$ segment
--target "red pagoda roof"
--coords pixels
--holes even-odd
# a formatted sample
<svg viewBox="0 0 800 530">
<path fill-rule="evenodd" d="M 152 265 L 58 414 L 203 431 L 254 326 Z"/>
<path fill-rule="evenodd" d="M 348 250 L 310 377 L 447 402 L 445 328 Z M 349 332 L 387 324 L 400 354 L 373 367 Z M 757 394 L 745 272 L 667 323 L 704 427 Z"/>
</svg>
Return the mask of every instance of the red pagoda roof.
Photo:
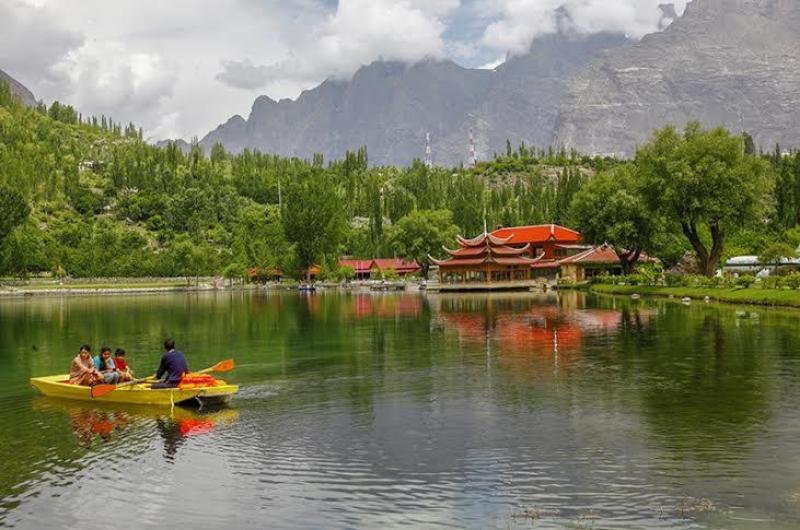
<svg viewBox="0 0 800 530">
<path fill-rule="evenodd" d="M 454 257 L 465 258 L 476 257 L 484 255 L 490 252 L 489 246 L 485 246 L 481 247 L 463 247 L 457 250 L 450 250 L 443 246 L 444 250 Z M 491 251 L 494 255 L 503 256 L 521 256 L 529 250 L 530 245 L 525 245 L 524 247 L 514 248 L 504 246 L 500 246 L 492 248 Z"/>
<path fill-rule="evenodd" d="M 560 243 L 579 243 L 582 235 L 578 232 L 559 225 L 551 224 L 546 225 L 540 225 L 513 227 L 499 229 L 491 233 L 492 236 L 506 240 L 506 244 L 540 244 L 550 241 L 554 241 Z"/>
<path fill-rule="evenodd" d="M 485 232 L 473 239 L 467 239 L 457 235 L 457 242 L 464 247 L 473 247 L 484 246 L 488 244 L 496 246 L 501 246 L 509 243 L 509 238 L 499 237 Z"/>
<path fill-rule="evenodd" d="M 529 245 L 519 248 L 513 248 L 506 245 L 508 238 L 499 238 L 485 233 L 473 239 L 466 239 L 460 236 L 456 239 L 462 248 L 455 250 L 444 249 L 452 256 L 446 260 L 438 260 L 429 255 L 431 262 L 441 267 L 460 266 L 475 266 L 490 263 L 509 266 L 520 265 L 531 265 L 539 261 L 523 255 L 528 251 Z"/>
</svg>

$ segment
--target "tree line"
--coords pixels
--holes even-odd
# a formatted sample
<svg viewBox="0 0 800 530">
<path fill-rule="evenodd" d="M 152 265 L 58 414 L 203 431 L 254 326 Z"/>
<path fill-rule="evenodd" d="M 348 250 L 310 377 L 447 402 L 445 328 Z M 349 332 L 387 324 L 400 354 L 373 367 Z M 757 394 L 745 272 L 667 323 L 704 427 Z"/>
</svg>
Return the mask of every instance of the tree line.
<svg viewBox="0 0 800 530">
<path fill-rule="evenodd" d="M 519 145 L 473 167 L 429 167 L 417 160 L 408 167 L 370 166 L 366 148 L 347 153 L 339 160 L 287 158 L 248 150 L 233 154 L 216 144 L 207 154 L 195 142 L 186 153 L 174 143 L 158 148 L 143 140 L 141 131 L 131 124 L 124 127 L 106 118 L 84 118 L 69 106 L 58 103 L 31 109 L 20 104 L 5 84 L 0 88 L 0 273 L 16 275 L 44 272 L 77 277 L 239 275 L 250 269 L 277 270 L 299 278 L 311 264 L 320 264 L 325 274 L 335 274 L 338 256 L 366 257 L 393 256 L 425 262 L 428 254 L 441 255 L 443 245 L 453 246 L 456 233 L 472 236 L 490 227 L 556 222 L 582 230 L 590 242 L 609 242 L 628 253 L 628 263 L 644 251 L 671 261 L 688 249 L 707 253 L 709 263 L 723 255 L 726 248 L 761 251 L 764 244 L 796 225 L 800 219 L 800 157 L 762 154 L 743 151 L 743 139 L 721 130 L 705 131 L 695 125 L 680 134 L 672 129 L 660 130 L 632 161 L 581 156 L 574 151 Z"/>
</svg>

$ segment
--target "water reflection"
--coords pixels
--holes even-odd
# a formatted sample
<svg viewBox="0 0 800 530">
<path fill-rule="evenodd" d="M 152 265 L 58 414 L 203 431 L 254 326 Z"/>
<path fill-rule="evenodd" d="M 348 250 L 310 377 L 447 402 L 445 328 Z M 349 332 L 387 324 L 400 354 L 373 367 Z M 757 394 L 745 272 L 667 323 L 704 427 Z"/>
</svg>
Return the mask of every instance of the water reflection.
<svg viewBox="0 0 800 530">
<path fill-rule="evenodd" d="M 164 458 L 168 461 L 173 461 L 182 442 L 187 438 L 212 433 L 218 425 L 230 426 L 234 424 L 239 414 L 236 409 L 226 408 L 211 410 L 201 410 L 179 407 L 172 408 L 139 406 L 108 403 L 86 403 L 46 397 L 39 397 L 33 401 L 33 411 L 41 413 L 67 416 L 78 446 L 90 450 L 94 447 L 102 451 L 102 445 L 113 441 L 117 438 L 124 440 L 129 431 L 139 431 L 135 436 L 149 436 L 155 431 L 160 435 L 164 446 Z"/>
<path fill-rule="evenodd" d="M 83 511 L 129 510 L 137 526 L 163 526 L 165 514 L 176 512 L 187 525 L 245 527 L 266 519 L 274 527 L 337 528 L 409 526 L 475 528 L 796 528 L 800 522 L 800 466 L 795 459 L 800 427 L 800 313 L 758 309 L 759 319 L 730 307 L 645 300 L 588 297 L 580 293 L 499 295 L 341 294 L 323 291 L 309 297 L 290 293 L 226 294 L 149 299 L 34 302 L 0 306 L 0 378 L 4 394 L 0 406 L 0 444 L 11 456 L 0 471 L 0 525 L 98 527 Z M 78 337 L 115 336 L 127 344 L 151 346 L 166 332 L 185 337 L 191 364 L 212 365 L 227 351 L 238 360 L 232 379 L 243 385 L 234 410 L 210 414 L 36 399 L 19 382 L 60 367 Z M 74 508 L 75 497 L 88 505 Z"/>
<path fill-rule="evenodd" d="M 435 311 L 440 325 L 446 330 L 456 331 L 462 343 L 477 345 L 487 344 L 495 347 L 498 353 L 512 358 L 524 356 L 548 359 L 556 354 L 579 354 L 587 341 L 619 334 L 632 327 L 641 328 L 656 315 L 656 310 L 645 306 L 620 309 L 586 308 L 585 295 L 575 292 L 559 296 L 553 294 L 525 295 L 443 295 L 437 302 Z"/>
</svg>

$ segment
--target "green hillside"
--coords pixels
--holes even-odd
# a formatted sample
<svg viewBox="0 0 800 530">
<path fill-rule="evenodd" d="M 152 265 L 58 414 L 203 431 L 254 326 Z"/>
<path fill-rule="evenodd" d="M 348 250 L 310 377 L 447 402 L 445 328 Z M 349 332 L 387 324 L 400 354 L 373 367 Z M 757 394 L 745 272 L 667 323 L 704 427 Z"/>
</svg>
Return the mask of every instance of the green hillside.
<svg viewBox="0 0 800 530">
<path fill-rule="evenodd" d="M 5 86 L 0 87 L 0 186 L 16 191 L 31 213 L 21 225 L 2 234 L 2 273 L 17 275 L 46 271 L 78 277 L 127 276 L 174 276 L 221 273 L 227 268 L 242 270 L 253 267 L 280 268 L 295 275 L 310 261 L 331 265 L 339 255 L 373 256 L 388 255 L 422 259 L 428 252 L 441 253 L 441 244 L 452 245 L 455 233 L 474 234 L 483 230 L 484 218 L 489 226 L 544 222 L 565 222 L 570 198 L 593 169 L 573 154 L 538 152 L 522 147 L 476 169 L 430 168 L 418 162 L 408 168 L 384 167 L 369 168 L 365 149 L 350 153 L 341 161 L 287 159 L 248 151 L 232 156 L 217 145 L 206 155 L 195 145 L 186 155 L 174 145 L 159 148 L 146 143 L 134 125 L 124 127 L 105 117 L 85 119 L 70 107 L 55 103 L 50 107 L 28 108 L 18 103 Z"/>
<path fill-rule="evenodd" d="M 408 167 L 369 167 L 365 148 L 336 161 L 290 159 L 249 151 L 234 155 L 217 145 L 205 154 L 196 144 L 185 154 L 174 143 L 161 148 L 148 144 L 133 124 L 124 127 L 105 117 L 84 119 L 71 107 L 56 103 L 31 109 L 17 102 L 7 86 L 0 84 L 0 274 L 19 276 L 42 272 L 79 277 L 185 276 L 223 274 L 241 277 L 248 269 L 279 270 L 298 277 L 310 263 L 322 264 L 324 275 L 336 276 L 336 260 L 343 255 L 362 257 L 393 256 L 424 261 L 428 254 L 442 255 L 442 245 L 453 247 L 456 233 L 472 236 L 489 227 L 545 223 L 565 224 L 583 231 L 589 243 L 609 242 L 675 262 L 688 250 L 718 241 L 721 256 L 776 251 L 773 244 L 800 241 L 800 154 L 757 154 L 752 143 L 721 129 L 706 131 L 693 124 L 682 135 L 671 129 L 659 130 L 633 161 L 583 157 L 565 150 L 512 147 L 473 168 L 428 167 L 419 161 Z M 688 226 L 692 237 L 687 240 L 681 224 Z"/>
</svg>

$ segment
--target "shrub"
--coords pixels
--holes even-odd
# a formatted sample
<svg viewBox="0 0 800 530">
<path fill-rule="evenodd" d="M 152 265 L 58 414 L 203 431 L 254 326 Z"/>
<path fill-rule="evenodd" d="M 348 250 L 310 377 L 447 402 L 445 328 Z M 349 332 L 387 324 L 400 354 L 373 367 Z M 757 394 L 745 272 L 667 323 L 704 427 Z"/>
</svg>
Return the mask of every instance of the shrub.
<svg viewBox="0 0 800 530">
<path fill-rule="evenodd" d="M 786 286 L 792 289 L 800 289 L 800 274 L 796 273 L 793 273 L 781 278 Z"/>
<path fill-rule="evenodd" d="M 762 287 L 765 289 L 775 289 L 779 287 L 780 278 L 776 276 L 770 276 L 762 279 Z"/>
<path fill-rule="evenodd" d="M 614 285 L 619 281 L 619 277 L 606 274 L 601 275 L 592 277 L 589 281 L 590 283 L 595 284 Z M 567 283 L 568 279 L 570 281 L 568 283 L 574 283 L 571 277 L 567 278 L 564 278 L 559 281 L 559 283 Z"/>
<path fill-rule="evenodd" d="M 382 279 L 393 281 L 398 280 L 400 277 L 398 273 L 395 269 L 391 268 L 381 269 L 381 275 Z"/>
</svg>

